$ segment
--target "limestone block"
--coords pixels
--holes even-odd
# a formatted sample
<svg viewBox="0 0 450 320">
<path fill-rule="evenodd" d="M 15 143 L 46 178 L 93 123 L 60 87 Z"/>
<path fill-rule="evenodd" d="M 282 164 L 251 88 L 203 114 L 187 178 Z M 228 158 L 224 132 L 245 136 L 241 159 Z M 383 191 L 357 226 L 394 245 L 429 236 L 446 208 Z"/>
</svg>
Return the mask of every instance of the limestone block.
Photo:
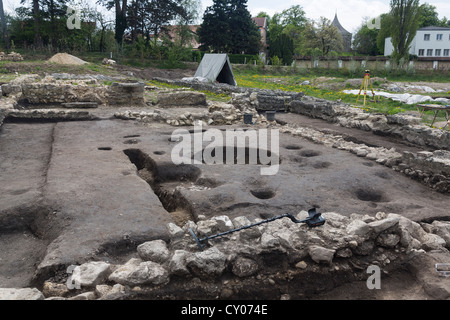
<svg viewBox="0 0 450 320">
<path fill-rule="evenodd" d="M 145 261 L 152 261 L 160 263 L 164 262 L 168 259 L 170 254 L 165 241 L 161 240 L 152 240 L 154 241 L 149 241 L 139 245 L 137 248 L 137 251 L 140 257 Z"/>
<path fill-rule="evenodd" d="M 109 276 L 109 280 L 124 285 L 132 286 L 149 285 L 156 285 L 165 284 L 169 282 L 169 274 L 167 270 L 159 264 L 151 261 L 147 261 L 143 262 L 142 260 L 135 258 L 131 258 L 128 262 L 117 269 Z"/>
<path fill-rule="evenodd" d="M 0 288 L 0 300 L 42 300 L 45 298 L 43 294 L 38 289 L 34 288 Z"/>
<path fill-rule="evenodd" d="M 162 106 L 207 106 L 206 98 L 206 94 L 200 92 L 190 91 L 176 91 L 174 92 L 163 92 L 158 94 L 158 99 L 157 103 Z"/>
</svg>

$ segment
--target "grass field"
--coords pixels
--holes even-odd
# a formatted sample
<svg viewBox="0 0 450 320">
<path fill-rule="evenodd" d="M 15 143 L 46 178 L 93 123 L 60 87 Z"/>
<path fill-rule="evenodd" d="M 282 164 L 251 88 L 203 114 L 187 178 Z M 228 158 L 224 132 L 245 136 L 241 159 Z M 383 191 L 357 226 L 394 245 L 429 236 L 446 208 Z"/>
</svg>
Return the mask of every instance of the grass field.
<svg viewBox="0 0 450 320">
<path fill-rule="evenodd" d="M 242 87 L 301 92 L 308 96 L 334 101 L 338 100 L 369 112 L 388 114 L 394 114 L 403 112 L 416 111 L 416 106 L 395 101 L 377 96 L 376 103 L 368 99 L 363 107 L 363 95 L 359 99 L 358 105 L 356 105 L 356 95 L 344 94 L 342 89 L 324 88 L 317 85 L 317 79 L 327 77 L 330 84 L 341 82 L 350 79 L 361 77 L 361 84 L 364 72 L 360 70 L 356 73 L 345 70 L 311 69 L 304 69 L 288 67 L 277 68 L 243 65 L 233 65 L 233 71 L 238 85 Z M 0 61 L 0 77 L 4 81 L 16 72 L 25 73 L 51 74 L 56 72 L 77 73 L 88 73 L 115 74 L 115 71 L 101 64 L 102 59 L 107 53 L 81 53 L 76 56 L 91 63 L 87 65 L 77 66 L 64 66 L 46 63 L 49 54 L 35 54 L 29 55 L 25 52 L 26 57 L 25 61 L 12 62 L 8 61 Z M 378 72 L 377 76 L 388 81 L 413 82 L 421 81 L 428 82 L 450 83 L 449 73 L 436 70 L 410 73 L 397 71 L 385 72 Z M 151 67 L 156 68 L 160 63 L 156 61 L 151 61 L 125 58 L 120 61 L 125 66 L 144 68 Z M 205 92 L 211 100 L 227 101 L 230 97 L 226 95 L 217 95 Z M 424 123 L 430 123 L 432 116 L 431 110 L 425 114 Z M 356 86 L 347 85 L 344 89 L 359 89 L 360 85 Z M 374 89 L 380 87 L 378 81 L 373 81 Z M 444 116 L 439 116 L 437 121 L 445 120 Z M 300 85 L 307 80 L 311 83 L 307 85 Z M 450 97 L 450 91 L 445 94 Z"/>
<path fill-rule="evenodd" d="M 363 96 L 361 95 L 358 100 L 358 104 L 356 104 L 357 96 L 344 93 L 343 90 L 336 90 L 319 88 L 314 85 L 316 78 L 324 76 L 322 70 L 315 74 L 309 73 L 306 75 L 291 73 L 270 73 L 266 72 L 262 73 L 257 72 L 256 69 L 250 69 L 236 68 L 234 72 L 238 85 L 243 87 L 275 90 L 276 89 L 286 91 L 303 92 L 305 95 L 332 101 L 340 101 L 369 112 L 388 114 L 395 114 L 410 111 L 417 111 L 415 104 L 407 104 L 378 96 L 375 97 L 376 103 L 372 98 L 370 90 L 368 92 L 368 98 L 364 107 L 363 103 Z M 431 111 L 427 111 L 424 117 L 424 123 L 431 123 L 431 119 L 433 115 Z M 342 74 L 336 74 L 337 78 L 329 81 L 346 81 Z M 439 115 L 436 121 L 445 121 L 444 115 Z M 360 85 L 352 87 L 346 87 L 346 89 L 360 89 Z M 305 85 L 301 85 L 303 81 L 308 81 L 313 84 Z M 426 81 L 427 77 L 423 76 L 420 81 Z M 379 84 L 374 82 L 374 90 Z M 363 74 L 361 77 L 361 85 L 363 80 Z M 418 81 L 416 80 L 407 80 L 410 81 Z"/>
</svg>

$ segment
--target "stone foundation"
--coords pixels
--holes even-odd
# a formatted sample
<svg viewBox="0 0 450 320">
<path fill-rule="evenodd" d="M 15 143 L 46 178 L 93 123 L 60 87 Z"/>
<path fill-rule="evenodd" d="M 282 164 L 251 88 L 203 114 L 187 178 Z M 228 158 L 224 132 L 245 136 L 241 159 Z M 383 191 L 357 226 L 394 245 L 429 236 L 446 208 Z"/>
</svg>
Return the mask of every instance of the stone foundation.
<svg viewBox="0 0 450 320">
<path fill-rule="evenodd" d="M 290 112 L 306 115 L 315 118 L 323 119 L 330 122 L 337 123 L 344 127 L 357 128 L 366 131 L 371 131 L 376 134 L 397 136 L 420 146 L 430 146 L 439 149 L 450 150 L 450 131 L 438 129 L 434 129 L 424 125 L 420 125 L 420 119 L 412 116 L 399 114 L 395 115 L 371 114 L 345 104 L 304 96 L 302 100 L 295 100 L 290 103 Z"/>
<path fill-rule="evenodd" d="M 178 106 L 207 106 L 206 94 L 200 92 L 190 91 L 174 91 L 170 92 L 162 92 L 158 93 L 158 97 L 157 104 L 163 106 L 177 107 Z"/>
<path fill-rule="evenodd" d="M 21 99 L 25 100 L 28 104 L 59 104 L 71 102 L 94 102 L 100 104 L 105 103 L 105 87 L 97 87 L 86 85 L 60 84 L 54 83 L 28 83 L 21 86 L 22 95 Z"/>
<path fill-rule="evenodd" d="M 196 81 L 176 80 L 171 80 L 159 78 L 153 78 L 154 80 L 179 86 L 192 88 L 195 90 L 212 92 L 218 94 L 226 94 L 235 95 L 243 94 L 248 97 L 253 94 L 256 98 L 258 102 L 255 108 L 259 111 L 277 111 L 286 110 L 291 101 L 298 100 L 304 95 L 300 92 L 290 92 L 278 90 L 272 90 L 253 88 L 244 88 L 221 83 L 217 84 L 204 83 Z"/>
<path fill-rule="evenodd" d="M 99 104 L 141 106 L 145 106 L 144 95 L 144 83 L 113 82 L 110 86 L 98 84 L 97 79 L 90 78 L 76 77 L 76 81 L 63 78 L 60 81 L 59 78 L 49 76 L 42 79 L 36 75 L 23 75 L 7 84 L 2 85 L 2 94 L 6 96 L 32 105 L 41 104 L 56 104 L 86 102 Z"/>
<path fill-rule="evenodd" d="M 400 171 L 414 179 L 420 181 L 439 192 L 450 193 L 450 151 L 440 150 L 432 152 L 419 152 L 415 154 L 408 152 L 403 153 L 400 163 L 394 167 L 395 170 Z"/>
<path fill-rule="evenodd" d="M 200 249 L 189 230 L 193 231 L 199 238 L 249 225 L 250 221 L 244 215 L 230 220 L 226 215 L 206 220 L 201 220 L 196 223 L 190 221 L 181 227 L 169 222 L 167 226 L 170 241 L 154 240 L 137 245 L 136 255 L 125 263 L 116 265 L 101 261 L 92 261 L 72 268 L 71 278 L 63 282 L 48 278 L 41 287 L 43 294 L 35 297 L 54 299 L 132 299 L 140 298 L 171 299 L 182 299 L 188 296 L 192 299 L 203 299 L 213 297 L 217 299 L 250 298 L 257 299 L 308 298 L 346 282 L 367 279 L 367 271 L 369 267 L 379 268 L 385 274 L 404 267 L 414 256 L 435 252 L 447 254 L 450 247 L 450 222 L 436 221 L 430 224 L 415 222 L 396 214 L 377 213 L 375 217 L 356 214 L 347 217 L 334 212 L 322 213 L 327 222 L 323 226 L 311 228 L 304 224 L 297 224 L 286 218 L 239 231 L 203 243 L 204 251 Z M 450 297 L 450 292 L 444 288 L 433 290 L 440 283 L 427 283 L 426 289 L 439 300 Z M 296 219 L 307 218 L 307 211 L 300 211 Z M 5 289 L 9 295 L 13 289 Z"/>
<path fill-rule="evenodd" d="M 106 100 L 109 105 L 128 105 L 141 106 L 145 105 L 144 96 L 143 97 L 144 89 L 144 83 L 121 83 L 115 82 L 107 88 L 106 93 Z"/>
</svg>

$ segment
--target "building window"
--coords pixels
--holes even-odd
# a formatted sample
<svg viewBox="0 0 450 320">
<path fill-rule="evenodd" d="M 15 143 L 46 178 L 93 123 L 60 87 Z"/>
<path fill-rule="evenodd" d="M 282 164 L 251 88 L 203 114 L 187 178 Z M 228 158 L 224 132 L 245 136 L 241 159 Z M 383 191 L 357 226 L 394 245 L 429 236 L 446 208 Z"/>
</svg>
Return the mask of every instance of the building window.
<svg viewBox="0 0 450 320">
<path fill-rule="evenodd" d="M 433 49 L 427 49 L 427 56 L 432 56 L 433 54 Z"/>
<path fill-rule="evenodd" d="M 440 41 L 441 39 L 442 41 L 443 35 L 444 34 L 437 34 L 436 36 L 436 40 Z"/>
<path fill-rule="evenodd" d="M 450 56 L 450 49 L 444 49 L 443 54 L 443 56 Z"/>
<path fill-rule="evenodd" d="M 429 41 L 430 39 L 430 34 L 424 34 L 424 41 Z"/>
<path fill-rule="evenodd" d="M 441 49 L 436 49 L 435 52 L 435 56 L 440 56 L 441 54 Z"/>
<path fill-rule="evenodd" d="M 418 55 L 420 56 L 424 56 L 424 49 L 419 49 Z"/>
</svg>

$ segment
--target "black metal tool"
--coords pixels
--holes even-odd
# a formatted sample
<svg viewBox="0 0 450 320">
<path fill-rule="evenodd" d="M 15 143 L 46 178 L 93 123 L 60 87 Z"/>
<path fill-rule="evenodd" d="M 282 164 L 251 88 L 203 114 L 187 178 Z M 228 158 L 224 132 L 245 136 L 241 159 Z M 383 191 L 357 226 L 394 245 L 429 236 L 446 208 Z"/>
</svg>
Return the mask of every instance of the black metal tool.
<svg viewBox="0 0 450 320">
<path fill-rule="evenodd" d="M 316 208 L 308 209 L 308 218 L 301 220 L 296 219 L 293 215 L 288 213 L 273 217 L 259 222 L 234 229 L 225 232 L 199 239 L 194 232 L 190 227 L 189 231 L 195 240 L 200 249 L 203 251 L 204 249 L 202 242 L 219 237 L 232 233 L 246 229 L 276 220 L 287 217 L 291 219 L 292 222 L 297 223 L 306 223 L 310 227 L 316 227 L 320 226 L 324 224 L 326 220 L 322 217 L 321 213 L 317 213 Z"/>
</svg>

